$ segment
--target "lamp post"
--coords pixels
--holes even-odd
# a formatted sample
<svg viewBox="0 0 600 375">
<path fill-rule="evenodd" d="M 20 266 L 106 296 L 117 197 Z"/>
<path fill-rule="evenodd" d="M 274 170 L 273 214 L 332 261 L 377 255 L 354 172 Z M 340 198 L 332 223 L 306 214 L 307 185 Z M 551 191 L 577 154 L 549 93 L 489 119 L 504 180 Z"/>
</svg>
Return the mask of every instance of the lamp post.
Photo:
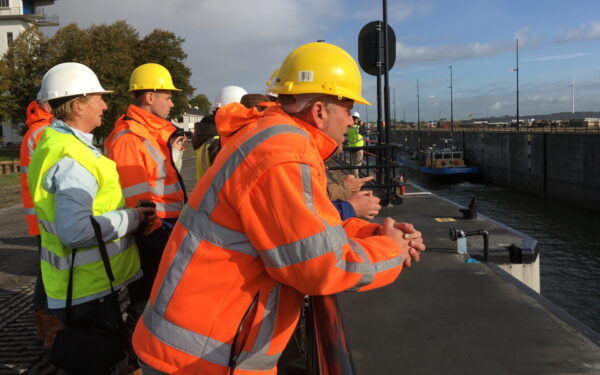
<svg viewBox="0 0 600 375">
<path fill-rule="evenodd" d="M 395 91 L 395 87 L 393 90 L 393 104 L 394 102 L 393 108 L 394 124 L 398 123 L 397 122 L 396 111 L 396 104 Z"/>
<path fill-rule="evenodd" d="M 517 131 L 519 131 L 520 124 L 519 111 L 519 71 L 518 44 L 518 37 L 516 40 L 516 66 L 517 67 L 512 70 L 516 72 L 516 123 Z"/>
<path fill-rule="evenodd" d="M 420 102 L 419 85 L 419 81 L 417 78 L 417 120 L 418 140 L 418 151 L 422 150 L 421 149 L 421 143 L 420 124 Z"/>
<path fill-rule="evenodd" d="M 453 133 L 453 74 L 452 65 L 449 66 L 450 72 L 450 87 L 449 85 L 450 91 L 450 106 L 451 112 L 450 110 L 451 124 L 450 122 L 451 136 Z"/>
</svg>

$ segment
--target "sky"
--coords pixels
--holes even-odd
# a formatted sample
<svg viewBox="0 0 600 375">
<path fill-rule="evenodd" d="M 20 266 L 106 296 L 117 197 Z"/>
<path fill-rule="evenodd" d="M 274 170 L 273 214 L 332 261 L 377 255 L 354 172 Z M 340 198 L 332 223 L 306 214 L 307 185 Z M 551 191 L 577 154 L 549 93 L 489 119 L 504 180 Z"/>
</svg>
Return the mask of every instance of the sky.
<svg viewBox="0 0 600 375">
<path fill-rule="evenodd" d="M 451 0 L 421 0 L 407 1 L 387 0 L 388 22 L 396 35 L 396 61 L 389 74 L 391 115 L 399 120 L 413 121 L 417 120 L 417 80 L 419 84 L 420 120 L 430 121 L 450 117 L 450 66 L 452 66 L 452 95 L 454 119 L 462 119 L 516 115 L 516 39 L 519 44 L 519 111 L 521 116 L 571 111 L 574 81 L 575 111 L 600 111 L 600 0 Z M 321 39 L 342 47 L 357 59 L 358 35 L 362 27 L 371 21 L 382 20 L 382 0 L 105 0 L 56 0 L 55 4 L 43 7 L 46 13 L 58 15 L 61 27 L 73 22 L 82 27 L 125 20 L 143 36 L 158 28 L 168 30 L 185 39 L 184 48 L 189 56 L 185 63 L 192 69 L 191 83 L 197 94 L 205 94 L 212 101 L 221 87 L 237 84 L 252 93 L 264 93 L 267 79 L 291 51 L 303 44 Z M 355 105 L 363 119 L 376 120 L 376 77 L 362 73 L 363 94 L 374 106 Z M 57 27 L 44 27 L 43 31 L 50 36 L 56 32 Z"/>
</svg>

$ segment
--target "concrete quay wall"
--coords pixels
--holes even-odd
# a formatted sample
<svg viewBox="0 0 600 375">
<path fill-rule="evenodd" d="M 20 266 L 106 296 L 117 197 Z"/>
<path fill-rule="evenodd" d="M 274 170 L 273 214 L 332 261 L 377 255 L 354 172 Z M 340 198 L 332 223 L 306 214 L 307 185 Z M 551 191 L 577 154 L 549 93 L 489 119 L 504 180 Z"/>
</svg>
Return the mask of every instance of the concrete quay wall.
<svg viewBox="0 0 600 375">
<path fill-rule="evenodd" d="M 600 210 L 600 134 L 590 133 L 560 133 L 490 132 L 455 131 L 450 136 L 450 131 L 436 130 L 421 130 L 420 141 L 422 148 L 435 144 L 442 147 L 445 139 L 454 139 L 453 144 L 465 151 L 466 162 L 470 165 L 477 166 L 482 170 L 485 181 L 546 197 L 572 203 L 589 209 Z M 404 144 L 414 151 L 419 143 L 419 132 L 415 130 L 399 130 L 391 132 L 391 141 Z"/>
</svg>

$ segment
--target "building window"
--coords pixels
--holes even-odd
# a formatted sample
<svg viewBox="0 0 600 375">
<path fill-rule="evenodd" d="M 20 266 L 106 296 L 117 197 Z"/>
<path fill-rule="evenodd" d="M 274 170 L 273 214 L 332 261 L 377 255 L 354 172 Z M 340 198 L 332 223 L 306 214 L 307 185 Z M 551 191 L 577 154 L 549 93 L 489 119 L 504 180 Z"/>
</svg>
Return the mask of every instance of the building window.
<svg viewBox="0 0 600 375">
<path fill-rule="evenodd" d="M 9 0 L 0 0 L 0 8 L 5 7 L 5 8 L 9 7 Z"/>
<path fill-rule="evenodd" d="M 7 46 L 10 46 L 13 41 L 13 33 L 11 32 L 7 32 Z"/>
</svg>

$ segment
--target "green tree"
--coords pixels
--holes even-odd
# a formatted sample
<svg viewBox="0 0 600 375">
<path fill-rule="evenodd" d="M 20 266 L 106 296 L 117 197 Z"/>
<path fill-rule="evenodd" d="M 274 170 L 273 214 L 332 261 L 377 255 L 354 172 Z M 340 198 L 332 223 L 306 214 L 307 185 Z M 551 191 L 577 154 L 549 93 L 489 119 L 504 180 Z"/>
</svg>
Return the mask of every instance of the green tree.
<svg viewBox="0 0 600 375">
<path fill-rule="evenodd" d="M 115 121 L 126 111 L 128 106 L 132 101 L 132 97 L 128 90 L 129 77 L 135 66 L 134 57 L 127 52 L 134 49 L 139 40 L 138 32 L 124 21 L 118 21 L 110 25 L 100 25 L 91 27 L 86 31 L 90 37 L 92 47 L 88 52 L 89 60 L 89 67 L 97 74 L 100 81 L 105 89 L 114 91 L 116 93 L 103 97 L 109 106 L 103 117 L 103 126 L 94 131 L 96 138 L 103 141 L 114 128 Z"/>
<path fill-rule="evenodd" d="M 0 96 L 2 104 L 0 114 L 6 120 L 10 119 L 14 123 L 25 121 L 25 109 L 29 102 L 36 99 L 42 77 L 46 70 L 47 65 L 44 57 L 43 48 L 45 41 L 44 36 L 37 27 L 31 27 L 20 34 L 10 46 L 0 62 Z"/>
<path fill-rule="evenodd" d="M 0 60 L 0 122 L 10 120 L 19 108 L 15 102 L 15 98 L 13 96 L 10 92 L 10 83 L 7 79 L 9 72 L 9 70 L 4 61 L 5 60 Z"/>
<path fill-rule="evenodd" d="M 77 62 L 87 65 L 91 62 L 87 53 L 91 48 L 91 39 L 86 31 L 81 29 L 76 24 L 72 23 L 59 29 L 54 36 L 47 43 L 45 48 L 49 65 L 48 69 L 57 64 L 67 62 Z"/>
<path fill-rule="evenodd" d="M 75 24 L 70 24 L 60 28 L 52 38 L 46 39 L 35 26 L 20 34 L 0 62 L 0 118 L 19 120 L 24 118 L 24 110 L 29 101 L 35 99 L 44 73 L 54 65 L 66 62 L 77 62 L 87 65 L 98 75 L 100 82 L 105 89 L 115 91 L 115 93 L 104 97 L 109 107 L 103 118 L 103 126 L 93 131 L 97 139 L 102 140 L 111 132 L 118 117 L 125 112 L 128 104 L 132 103 L 132 97 L 128 90 L 129 76 L 136 66 L 149 62 L 155 62 L 163 65 L 171 72 L 175 85 L 183 90 L 174 94 L 175 107 L 172 112 L 172 117 L 179 117 L 188 107 L 187 98 L 191 96 L 194 90 L 190 83 L 191 71 L 184 63 L 187 56 L 182 46 L 185 40 L 171 32 L 156 29 L 141 40 L 137 31 L 125 21 L 118 21 L 112 24 L 94 25 L 86 29 L 81 29 Z"/>
<path fill-rule="evenodd" d="M 207 96 L 203 94 L 199 94 L 189 99 L 188 102 L 191 107 L 196 107 L 201 111 L 206 114 L 210 113 L 210 110 L 212 103 L 209 101 Z"/>
</svg>

